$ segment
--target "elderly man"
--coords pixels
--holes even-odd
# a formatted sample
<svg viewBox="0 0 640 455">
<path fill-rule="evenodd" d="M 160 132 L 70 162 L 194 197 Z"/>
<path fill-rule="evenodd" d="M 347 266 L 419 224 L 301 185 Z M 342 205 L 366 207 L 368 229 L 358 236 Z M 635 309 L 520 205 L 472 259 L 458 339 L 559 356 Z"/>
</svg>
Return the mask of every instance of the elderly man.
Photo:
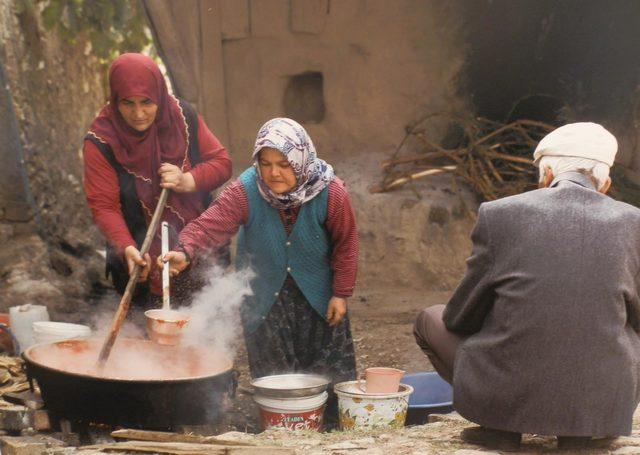
<svg viewBox="0 0 640 455">
<path fill-rule="evenodd" d="M 604 196 L 610 185 L 609 171 L 617 151 L 617 140 L 606 129 L 594 123 L 574 123 L 559 128 L 542 139 L 533 156 L 540 169 L 540 189 L 481 205 L 472 237 L 473 247 L 465 275 L 448 304 L 428 308 L 418 316 L 414 331 L 416 340 L 441 376 L 453 384 L 455 410 L 482 427 L 465 429 L 462 439 L 498 449 L 518 448 L 522 432 L 557 436 L 560 448 L 601 446 L 613 437 L 631 432 L 632 416 L 640 397 L 640 209 Z"/>
</svg>

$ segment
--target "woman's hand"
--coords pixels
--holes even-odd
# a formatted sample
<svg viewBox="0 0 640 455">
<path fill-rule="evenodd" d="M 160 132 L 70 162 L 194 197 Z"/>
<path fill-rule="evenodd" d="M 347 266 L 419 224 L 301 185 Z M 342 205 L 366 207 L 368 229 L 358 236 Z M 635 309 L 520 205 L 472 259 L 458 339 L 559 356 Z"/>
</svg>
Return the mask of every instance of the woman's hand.
<svg viewBox="0 0 640 455">
<path fill-rule="evenodd" d="M 125 248 L 124 253 L 125 260 L 128 267 L 129 274 L 131 275 L 135 266 L 138 265 L 142 268 L 140 272 L 139 278 L 139 282 L 145 282 L 147 278 L 150 271 L 151 263 L 151 259 L 148 253 L 143 258 L 139 250 L 131 245 Z"/>
<path fill-rule="evenodd" d="M 333 296 L 335 297 L 330 298 L 326 315 L 326 318 L 330 326 L 334 326 L 338 324 L 343 318 L 347 312 L 347 300 L 343 298 Z"/>
<path fill-rule="evenodd" d="M 160 167 L 158 172 L 161 179 L 160 186 L 163 188 L 167 188 L 179 193 L 183 193 L 194 192 L 196 189 L 195 180 L 190 172 L 183 173 L 179 167 L 168 163 L 163 163 Z"/>
<path fill-rule="evenodd" d="M 164 263 L 169 262 L 169 272 L 171 277 L 176 276 L 189 266 L 189 262 L 185 253 L 178 251 L 170 251 L 164 255 L 164 257 L 159 256 L 157 260 L 157 264 L 161 269 L 164 267 Z"/>
</svg>

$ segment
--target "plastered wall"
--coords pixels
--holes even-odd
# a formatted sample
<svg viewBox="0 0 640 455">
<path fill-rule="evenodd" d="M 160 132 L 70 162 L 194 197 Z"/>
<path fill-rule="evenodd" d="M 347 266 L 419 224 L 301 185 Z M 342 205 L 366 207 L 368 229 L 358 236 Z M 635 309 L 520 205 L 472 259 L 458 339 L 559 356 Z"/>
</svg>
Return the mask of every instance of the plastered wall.
<svg viewBox="0 0 640 455">
<path fill-rule="evenodd" d="M 282 100 L 290 76 L 311 71 L 322 73 L 325 114 L 323 121 L 305 124 L 321 155 L 329 159 L 339 159 L 341 155 L 365 155 L 370 152 L 392 150 L 403 139 L 405 126 L 425 110 L 446 108 L 451 101 L 452 81 L 461 64 L 461 57 L 449 45 L 448 28 L 443 18 L 441 2 L 410 0 L 186 0 L 179 2 L 164 0 L 146 0 L 145 4 L 175 86 L 180 95 L 196 103 L 212 129 L 229 147 L 238 171 L 247 163 L 256 132 L 262 123 L 272 117 L 286 115 Z"/>
</svg>

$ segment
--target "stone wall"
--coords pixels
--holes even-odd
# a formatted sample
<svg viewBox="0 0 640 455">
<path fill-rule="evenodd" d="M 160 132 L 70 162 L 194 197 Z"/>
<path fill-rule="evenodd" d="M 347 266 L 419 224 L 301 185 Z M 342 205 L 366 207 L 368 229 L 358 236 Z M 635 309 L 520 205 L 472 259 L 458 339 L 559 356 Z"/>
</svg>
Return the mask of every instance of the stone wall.
<svg viewBox="0 0 640 455">
<path fill-rule="evenodd" d="M 102 261 L 94 249 L 101 241 L 91 221 L 82 190 L 82 164 L 80 152 L 86 128 L 105 99 L 103 79 L 105 71 L 90 52 L 90 48 L 81 38 L 74 44 L 63 43 L 54 33 L 46 31 L 40 23 L 37 11 L 27 6 L 30 2 L 0 0 L 0 60 L 5 71 L 7 85 L 0 94 L 0 114 L 5 121 L 0 132 L 0 157 L 2 157 L 0 207 L 15 207 L 0 214 L 0 225 L 3 229 L 0 251 L 0 311 L 9 306 L 30 302 L 47 304 L 53 314 L 68 319 L 73 317 L 73 313 L 101 280 Z M 28 192 L 33 196 L 33 206 L 28 207 Z M 20 129 L 18 138 L 16 128 L 10 128 L 12 122 Z"/>
</svg>

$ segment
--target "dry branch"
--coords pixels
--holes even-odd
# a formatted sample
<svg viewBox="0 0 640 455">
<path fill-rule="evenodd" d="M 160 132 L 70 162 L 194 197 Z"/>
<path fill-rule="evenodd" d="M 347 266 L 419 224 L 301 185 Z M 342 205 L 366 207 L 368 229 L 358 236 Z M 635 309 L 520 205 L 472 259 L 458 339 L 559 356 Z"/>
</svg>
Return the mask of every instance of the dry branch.
<svg viewBox="0 0 640 455">
<path fill-rule="evenodd" d="M 446 166 L 439 168 L 434 168 L 425 170 L 399 178 L 388 184 L 384 188 L 372 188 L 371 192 L 375 193 L 378 192 L 384 192 L 406 183 L 413 180 L 431 175 L 441 174 L 442 173 L 455 171 L 456 166 Z"/>
<path fill-rule="evenodd" d="M 383 192 L 393 190 L 417 179 L 445 172 L 453 172 L 466 181 L 483 200 L 492 200 L 535 188 L 537 172 L 531 158 L 534 148 L 540 139 L 555 128 L 551 125 L 532 120 L 524 119 L 505 124 L 482 118 L 464 118 L 452 114 L 436 113 L 428 115 L 407 129 L 407 134 L 399 146 L 390 158 L 382 163 L 384 176 L 381 183 L 371 188 L 371 192 Z M 439 141 L 429 137 L 428 131 L 436 130 L 435 126 L 429 129 L 429 122 L 437 122 L 441 129 L 444 120 L 449 126 L 451 131 L 460 131 L 461 135 L 453 146 L 446 147 Z M 409 137 L 415 137 L 423 147 L 422 152 L 402 155 Z"/>
</svg>

